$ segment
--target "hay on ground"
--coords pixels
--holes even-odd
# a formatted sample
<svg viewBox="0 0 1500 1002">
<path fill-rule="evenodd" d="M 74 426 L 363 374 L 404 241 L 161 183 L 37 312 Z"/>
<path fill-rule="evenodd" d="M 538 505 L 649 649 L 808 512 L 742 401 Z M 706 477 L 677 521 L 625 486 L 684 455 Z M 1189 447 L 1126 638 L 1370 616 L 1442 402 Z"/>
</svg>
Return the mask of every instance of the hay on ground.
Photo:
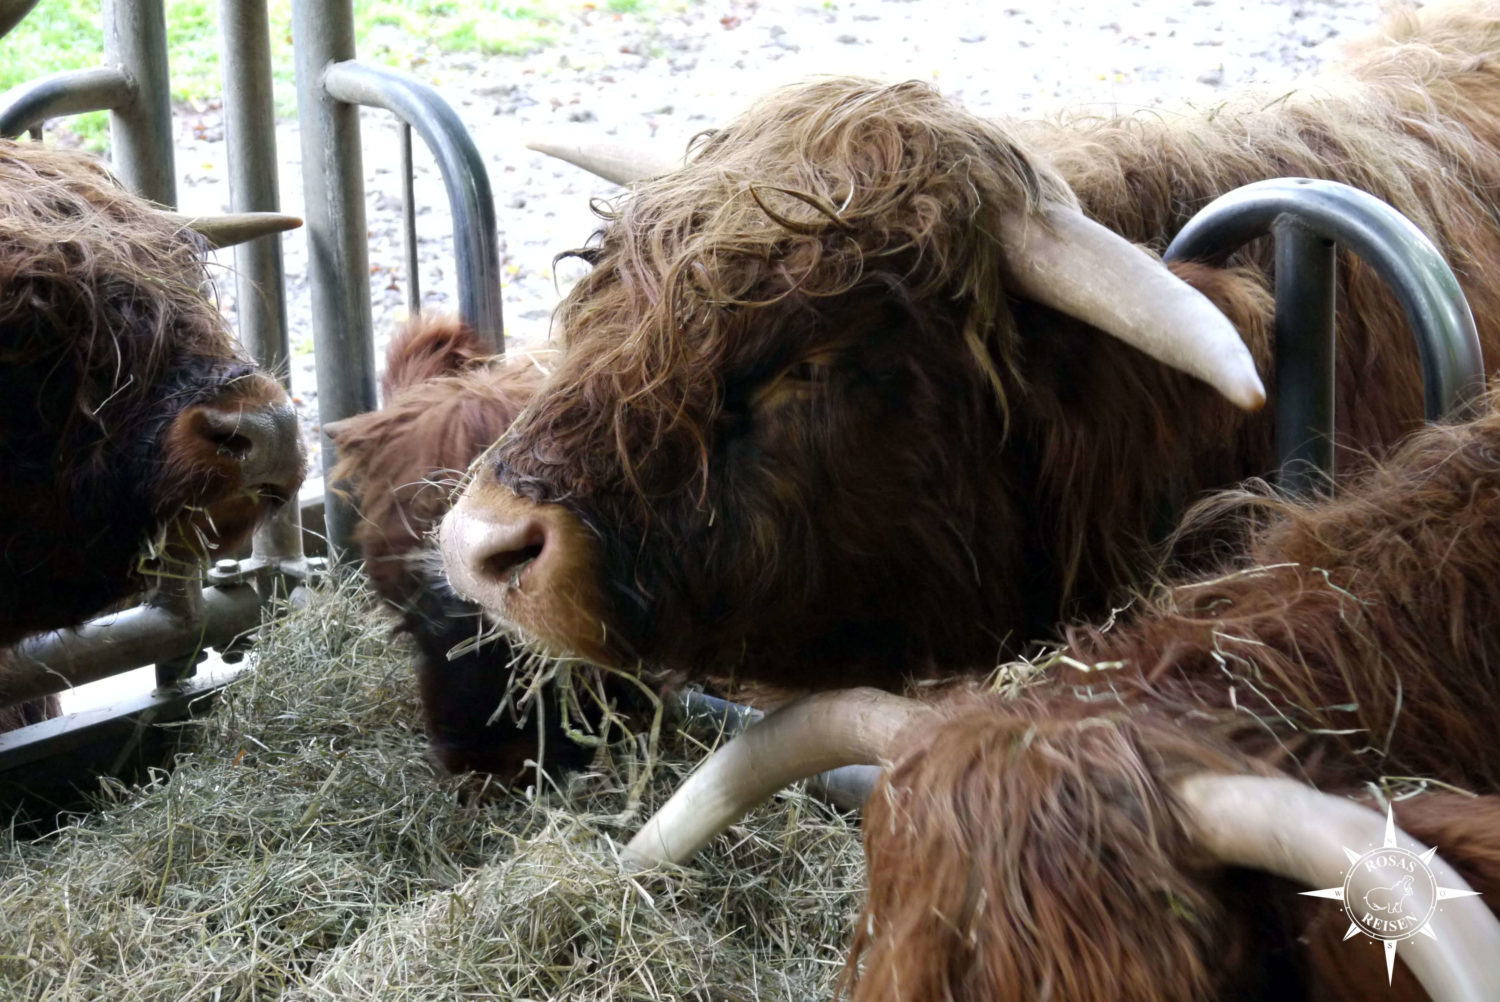
<svg viewBox="0 0 1500 1002">
<path fill-rule="evenodd" d="M 594 770 L 536 799 L 510 795 L 477 807 L 461 803 L 461 781 L 437 774 L 426 758 L 404 650 L 359 590 L 325 591 L 266 631 L 256 670 L 231 686 L 218 710 L 200 724 L 198 747 L 175 770 L 144 789 L 109 789 L 99 811 L 39 842 L 0 837 L 0 997 L 18 1000 L 215 1000 L 371 1000 L 802 999 L 832 996 L 862 889 L 863 861 L 856 826 L 801 792 L 788 792 L 722 837 L 687 870 L 632 874 L 619 864 L 617 849 L 703 754 L 701 741 L 671 729 L 654 761 L 639 737 L 608 746 Z M 643 797 L 631 810 L 629 790 L 649 766 Z"/>
</svg>

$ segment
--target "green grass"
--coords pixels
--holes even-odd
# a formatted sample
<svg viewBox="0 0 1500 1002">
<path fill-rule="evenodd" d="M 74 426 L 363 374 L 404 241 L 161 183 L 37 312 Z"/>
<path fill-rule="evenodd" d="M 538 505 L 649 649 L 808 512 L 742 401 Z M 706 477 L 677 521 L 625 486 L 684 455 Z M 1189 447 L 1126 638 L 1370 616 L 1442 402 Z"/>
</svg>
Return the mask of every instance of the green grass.
<svg viewBox="0 0 1500 1002">
<path fill-rule="evenodd" d="M 416 67 L 438 54 L 466 52 L 489 56 L 521 55 L 556 43 L 566 20 L 592 8 L 620 15 L 641 15 L 657 5 L 655 0 L 607 0 L 601 3 L 558 0 L 354 0 L 356 43 L 360 58 L 405 69 Z M 102 61 L 101 0 L 44 0 L 11 34 L 0 40 L 0 91 L 45 74 L 97 65 Z M 218 0 L 166 0 L 173 100 L 183 103 L 204 103 L 220 95 Z M 291 0 L 270 0 L 269 5 L 278 114 L 291 115 L 295 106 L 291 37 Z M 107 139 L 107 117 L 101 113 L 76 117 L 67 126 L 87 145 L 100 149 Z"/>
</svg>

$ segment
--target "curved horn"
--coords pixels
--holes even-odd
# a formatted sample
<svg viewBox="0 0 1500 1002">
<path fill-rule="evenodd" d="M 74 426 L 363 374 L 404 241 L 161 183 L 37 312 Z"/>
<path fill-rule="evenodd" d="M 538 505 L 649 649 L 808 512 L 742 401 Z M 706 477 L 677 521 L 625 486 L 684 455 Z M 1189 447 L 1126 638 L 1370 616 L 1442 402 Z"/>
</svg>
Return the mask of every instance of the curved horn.
<svg viewBox="0 0 1500 1002">
<path fill-rule="evenodd" d="M 682 156 L 668 156 L 615 142 L 571 140 L 560 137 L 542 137 L 526 143 L 527 148 L 563 160 L 614 183 L 623 185 L 665 174 L 682 167 L 684 162 Z"/>
<path fill-rule="evenodd" d="M 934 712 L 922 703 L 867 687 L 805 696 L 775 711 L 716 750 L 653 816 L 623 851 L 626 859 L 643 865 L 686 862 L 713 838 L 753 808 L 790 783 L 839 766 L 881 763 L 895 734 L 919 715 Z"/>
<path fill-rule="evenodd" d="M 1395 828 L 1389 819 L 1351 800 L 1327 794 L 1287 778 L 1199 774 L 1177 783 L 1177 794 L 1186 807 L 1192 838 L 1222 863 L 1271 872 L 1312 888 L 1341 888 L 1351 861 L 1344 848 L 1360 851 L 1370 846 L 1395 845 Z M 1500 923 L 1460 876 L 1441 857 L 1433 856 L 1427 863 L 1438 888 L 1446 889 L 1442 928 L 1400 941 L 1400 955 L 1434 1002 L 1470 1002 L 1500 997 Z M 1360 891 L 1397 882 L 1407 871 L 1394 867 L 1383 870 L 1372 865 L 1366 873 L 1355 875 Z M 1420 854 L 1427 849 L 1403 833 L 1404 847 Z M 1417 902 L 1423 914 L 1431 899 Z"/>
<path fill-rule="evenodd" d="M 638 864 L 683 863 L 746 812 L 789 783 L 841 765 L 881 763 L 898 731 L 934 710 L 922 703 L 869 688 L 806 696 L 770 714 L 716 751 L 679 789 L 626 847 L 625 858 Z M 1269 872 L 1312 888 L 1341 887 L 1350 861 L 1344 849 L 1395 844 L 1395 829 L 1390 820 L 1353 801 L 1319 791 L 1289 778 L 1198 774 L 1175 784 L 1191 838 L 1219 863 Z M 1443 930 L 1434 936 L 1415 935 L 1401 942 L 1402 957 L 1434 1002 L 1478 1002 L 1500 998 L 1500 923 L 1452 867 L 1435 854 L 1427 861 L 1445 904 Z M 1372 868 L 1355 884 L 1362 889 L 1395 883 L 1406 871 Z M 1427 848 L 1403 833 L 1404 848 L 1421 853 Z"/>
<path fill-rule="evenodd" d="M 1037 213 L 1021 213 L 1003 226 L 1000 240 L 1012 271 L 1005 279 L 1007 290 L 1095 326 L 1163 362 L 1207 382 L 1238 407 L 1254 411 L 1264 404 L 1265 392 L 1252 359 L 1237 330 L 1207 298 L 1170 273 L 1161 262 L 1072 206 L 1052 205 Z"/>
<path fill-rule="evenodd" d="M 205 237 L 211 248 L 218 249 L 228 247 L 260 237 L 297 228 L 304 224 L 299 217 L 269 212 L 257 212 L 237 213 L 208 216 L 189 216 L 165 210 L 164 215 L 181 227 L 192 230 Z"/>
</svg>

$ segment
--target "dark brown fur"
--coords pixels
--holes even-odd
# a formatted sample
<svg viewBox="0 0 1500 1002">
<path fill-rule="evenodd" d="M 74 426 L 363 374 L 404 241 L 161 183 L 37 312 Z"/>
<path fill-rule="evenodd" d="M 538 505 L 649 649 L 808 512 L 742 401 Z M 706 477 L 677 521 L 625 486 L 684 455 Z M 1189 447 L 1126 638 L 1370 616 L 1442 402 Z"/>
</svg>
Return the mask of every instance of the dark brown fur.
<svg viewBox="0 0 1500 1002">
<path fill-rule="evenodd" d="M 327 428 L 340 453 L 332 479 L 351 492 L 363 516 L 356 534 L 373 587 L 400 616 L 400 629 L 411 636 L 417 648 L 415 671 L 427 730 L 437 760 L 449 771 L 490 773 L 503 783 L 524 783 L 531 775 L 524 762 L 538 760 L 556 777 L 591 760 L 592 748 L 574 742 L 565 734 L 556 688 L 548 684 L 528 713 L 498 712 L 514 677 L 523 657 L 487 624 L 480 608 L 452 594 L 431 549 L 429 532 L 448 507 L 451 491 L 468 465 L 501 435 L 533 395 L 544 375 L 540 360 L 524 356 L 508 360 L 490 358 L 476 335 L 455 318 L 438 315 L 415 318 L 389 343 L 383 384 L 384 407 Z M 571 723 L 578 732 L 596 728 L 601 715 L 592 711 Z M 450 659 L 449 651 L 464 642 L 471 647 Z"/>
<path fill-rule="evenodd" d="M 236 545 L 271 507 L 283 501 L 242 482 L 232 442 L 216 441 L 204 423 L 204 407 L 231 413 L 288 405 L 280 384 L 248 363 L 210 299 L 201 239 L 117 185 L 97 163 L 82 154 L 31 144 L 0 142 L 0 594 L 0 648 L 33 632 L 72 626 L 149 585 L 159 573 L 188 573 L 207 555 Z"/>
<path fill-rule="evenodd" d="M 1379 957 L 1338 942 L 1345 927 L 1338 909 L 1299 905 L 1281 882 L 1211 867 L 1186 839 L 1170 784 L 1192 772 L 1283 772 L 1331 792 L 1359 793 L 1381 779 L 1419 777 L 1488 794 L 1500 787 L 1500 589 L 1500 397 L 1483 417 L 1467 424 L 1426 428 L 1329 502 L 1298 503 L 1256 494 L 1226 495 L 1196 512 L 1196 521 L 1238 519 L 1248 527 L 1244 553 L 1204 577 L 1162 588 L 1113 626 L 1075 628 L 1037 680 L 1010 698 L 959 693 L 944 703 L 945 723 L 906 735 L 900 758 L 872 799 L 865 826 L 872 889 L 866 915 L 856 927 L 857 1000 L 1103 998 L 1125 1000 L 1422 997 L 1410 982 L 1397 994 L 1373 994 L 1385 973 Z M 1427 795 L 1397 805 L 1400 823 L 1438 849 L 1500 907 L 1500 798 Z"/>
<path fill-rule="evenodd" d="M 705 141 L 686 168 L 637 187 L 611 210 L 586 276 L 559 311 L 564 354 L 542 394 L 478 471 L 472 497 L 496 488 L 565 507 L 593 534 L 597 579 L 559 592 L 601 595 L 589 630 L 545 638 L 550 649 L 582 649 L 607 635 L 610 660 L 668 668 L 684 675 L 734 674 L 793 685 L 900 684 L 905 677 L 981 665 L 1051 632 L 1062 617 L 1103 612 L 1152 571 L 1153 547 L 1194 497 L 1271 468 L 1270 414 L 1240 415 L 1203 386 L 1076 322 L 1000 290 L 1006 263 L 993 231 L 1002 214 L 1062 196 L 1129 238 L 1157 249 L 1208 200 L 1247 181 L 1289 174 L 1344 180 L 1384 198 L 1426 229 L 1457 269 L 1491 356 L 1500 357 L 1500 230 L 1491 207 L 1500 184 L 1500 10 L 1482 6 L 1399 16 L 1340 69 L 1296 93 L 1239 97 L 1205 112 L 1025 123 L 983 122 L 921 85 L 826 79 L 777 93 Z M 1353 470 L 1419 422 L 1421 388 L 1412 340 L 1398 307 L 1367 268 L 1351 262 L 1342 281 L 1337 381 L 1342 469 Z M 1272 354 L 1267 250 L 1257 246 L 1227 267 L 1175 266 L 1233 319 L 1262 367 Z"/>
</svg>

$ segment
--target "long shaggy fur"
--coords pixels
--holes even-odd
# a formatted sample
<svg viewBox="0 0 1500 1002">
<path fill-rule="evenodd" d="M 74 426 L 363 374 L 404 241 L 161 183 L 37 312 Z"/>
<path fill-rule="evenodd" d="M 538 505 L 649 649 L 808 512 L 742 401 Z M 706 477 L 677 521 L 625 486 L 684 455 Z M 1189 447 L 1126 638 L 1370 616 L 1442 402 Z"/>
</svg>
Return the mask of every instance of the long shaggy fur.
<svg viewBox="0 0 1500 1002">
<path fill-rule="evenodd" d="M 566 734 L 592 731 L 602 718 L 597 708 L 565 725 L 556 684 L 547 684 L 528 708 L 502 711 L 508 693 L 519 700 L 529 659 L 485 620 L 482 610 L 452 594 L 431 547 L 429 532 L 448 507 L 450 492 L 472 461 L 498 438 L 534 394 L 544 375 L 543 362 L 536 357 L 491 358 L 475 333 L 451 316 L 435 315 L 415 317 L 388 345 L 382 409 L 340 422 L 328 430 L 340 453 L 331 479 L 351 492 L 363 518 L 355 532 L 372 586 L 399 615 L 400 629 L 412 637 L 417 649 L 415 671 L 427 730 L 436 759 L 449 771 L 488 773 L 504 784 L 525 782 L 527 760 L 541 762 L 555 777 L 587 764 L 594 750 Z"/>
<path fill-rule="evenodd" d="M 1191 522 L 1234 520 L 1245 527 L 1245 551 L 1205 576 L 1162 588 L 1109 627 L 1076 627 L 1036 681 L 1011 698 L 961 693 L 946 699 L 944 724 L 906 735 L 902 755 L 871 801 L 865 827 L 872 893 L 855 944 L 856 1000 L 1078 998 L 1150 999 L 1371 997 L 1385 971 L 1371 958 L 1337 949 L 1343 925 L 1295 901 L 1279 882 L 1211 867 L 1186 839 L 1170 784 L 1194 772 L 1283 772 L 1326 790 L 1359 793 L 1373 783 L 1423 781 L 1489 793 L 1500 785 L 1500 753 L 1493 739 L 1500 696 L 1500 398 L 1491 396 L 1485 416 L 1463 425 L 1428 427 L 1329 501 L 1297 503 L 1259 492 L 1225 496 L 1199 509 Z M 1500 798 L 1428 795 L 1398 804 L 1398 818 L 1488 892 L 1500 895 Z M 1409 981 L 1401 998 L 1421 998 Z"/>
<path fill-rule="evenodd" d="M 160 573 L 193 573 L 203 555 L 241 541 L 270 504 L 238 480 L 234 458 L 205 437 L 191 414 L 198 403 L 229 410 L 287 404 L 281 386 L 247 362 L 210 299 L 201 239 L 118 185 L 94 160 L 76 152 L 0 141 L 0 590 L 0 649 L 33 632 L 73 626 L 146 586 Z"/>
<path fill-rule="evenodd" d="M 794 684 L 855 684 L 899 685 L 905 677 L 990 662 L 1079 613 L 1101 614 L 1152 569 L 1153 547 L 1195 497 L 1271 468 L 1270 414 L 1240 415 L 1203 386 L 1068 318 L 1005 294 L 997 219 L 1048 200 L 1069 200 L 1122 234 L 1157 251 L 1208 200 L 1248 181 L 1291 174 L 1345 181 L 1385 199 L 1426 229 L 1458 271 L 1489 353 L 1500 354 L 1500 293 L 1487 275 L 1500 263 L 1500 229 L 1491 210 L 1500 172 L 1500 8 L 1488 3 L 1401 14 L 1341 67 L 1295 93 L 1245 95 L 1205 111 L 1041 122 L 984 122 L 919 85 L 827 78 L 776 93 L 703 143 L 686 168 L 637 187 L 612 208 L 597 244 L 581 252 L 595 264 L 557 316 L 565 351 L 551 380 L 479 473 L 533 500 L 563 504 L 598 538 L 600 619 L 621 664 L 641 660 L 689 675 L 732 674 Z M 1395 301 L 1364 265 L 1347 261 L 1339 306 L 1338 417 L 1341 468 L 1353 470 L 1419 423 L 1421 387 L 1411 336 Z M 1222 267 L 1173 266 L 1230 316 L 1263 368 L 1273 351 L 1268 249 L 1256 246 Z"/>
</svg>

